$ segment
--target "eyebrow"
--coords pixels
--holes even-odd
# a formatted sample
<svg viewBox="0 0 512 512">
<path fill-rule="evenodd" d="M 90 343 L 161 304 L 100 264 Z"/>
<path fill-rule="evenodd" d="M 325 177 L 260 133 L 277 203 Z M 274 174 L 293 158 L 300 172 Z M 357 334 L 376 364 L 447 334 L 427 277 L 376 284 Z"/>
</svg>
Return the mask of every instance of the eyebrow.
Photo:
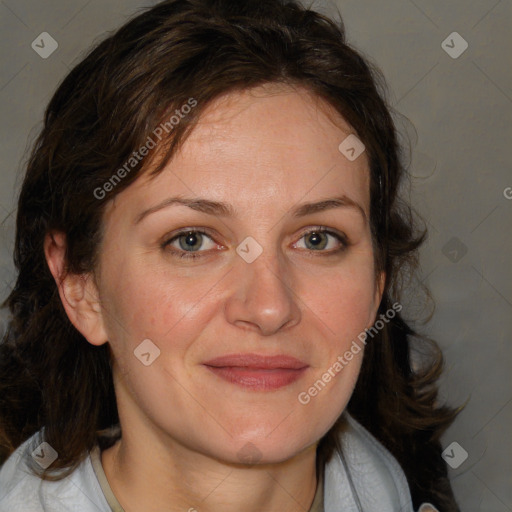
<svg viewBox="0 0 512 512">
<path fill-rule="evenodd" d="M 138 224 L 145 218 L 151 214 L 173 205 L 183 205 L 199 212 L 222 217 L 236 217 L 236 210 L 228 203 L 209 200 L 202 198 L 171 197 L 152 207 L 144 211 L 137 216 L 134 223 Z M 316 213 L 337 208 L 350 208 L 355 210 L 360 213 L 367 224 L 367 216 L 364 210 L 358 203 L 346 196 L 342 195 L 337 197 L 329 198 L 316 202 L 311 202 L 300 205 L 293 208 L 290 213 L 295 218 L 299 218 Z"/>
</svg>

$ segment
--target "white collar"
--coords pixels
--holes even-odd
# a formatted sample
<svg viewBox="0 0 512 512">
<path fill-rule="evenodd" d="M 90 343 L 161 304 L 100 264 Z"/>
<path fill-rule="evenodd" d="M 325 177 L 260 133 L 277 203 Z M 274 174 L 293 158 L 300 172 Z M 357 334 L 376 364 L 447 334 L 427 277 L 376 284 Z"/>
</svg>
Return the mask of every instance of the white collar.
<svg viewBox="0 0 512 512">
<path fill-rule="evenodd" d="M 335 452 L 325 467 L 324 508 L 325 512 L 384 512 L 413 512 L 413 507 L 409 489 L 405 475 L 395 458 L 365 429 L 353 418 L 349 414 L 345 413 L 348 428 L 340 434 L 342 453 Z"/>
<path fill-rule="evenodd" d="M 342 453 L 335 453 L 326 465 L 324 473 L 324 512 L 414 512 L 409 489 L 405 475 L 396 460 L 374 437 L 346 412 L 347 427 L 340 437 Z M 52 512 L 67 512 L 71 509 L 83 512 L 109 512 L 110 510 L 93 469 L 90 456 L 85 459 L 69 476 L 60 481 L 43 481 L 31 473 L 26 466 L 26 460 L 40 442 L 40 431 L 26 441 L 17 449 L 0 469 L 0 512 L 11 512 L 18 507 L 26 512 L 43 512 L 51 507 Z M 423 512 L 438 512 L 432 505 L 424 503 L 419 510 Z"/>
</svg>

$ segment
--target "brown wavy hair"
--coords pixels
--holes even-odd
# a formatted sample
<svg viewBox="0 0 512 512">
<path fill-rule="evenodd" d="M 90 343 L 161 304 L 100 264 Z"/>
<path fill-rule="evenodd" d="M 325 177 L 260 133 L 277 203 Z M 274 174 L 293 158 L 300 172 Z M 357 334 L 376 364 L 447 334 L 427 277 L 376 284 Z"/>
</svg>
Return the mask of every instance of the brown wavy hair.
<svg viewBox="0 0 512 512">
<path fill-rule="evenodd" d="M 0 348 L 0 463 L 25 440 L 44 426 L 45 438 L 60 455 L 43 477 L 52 479 L 52 470 L 72 471 L 99 440 L 99 434 L 119 422 L 112 377 L 108 344 L 98 347 L 87 342 L 68 320 L 43 251 L 44 236 L 54 230 L 66 233 L 67 273 L 89 273 L 95 268 L 102 234 L 102 217 L 106 203 L 131 184 L 158 154 L 160 158 L 154 172 L 158 174 L 187 137 L 207 105 L 217 97 L 270 82 L 303 87 L 332 106 L 349 123 L 366 146 L 370 169 L 370 219 L 377 271 L 386 271 L 385 290 L 378 314 L 384 313 L 401 297 L 404 275 L 414 274 L 418 265 L 418 250 L 427 233 L 417 229 L 413 210 L 397 193 L 405 174 L 404 153 L 386 96 L 385 83 L 379 70 L 346 42 L 343 25 L 290 0 L 167 0 L 139 14 L 94 48 L 63 80 L 46 109 L 43 127 L 30 155 L 18 202 L 14 259 L 18 274 L 16 283 L 5 303 L 12 317 Z M 441 453 L 440 437 L 456 416 L 455 410 L 438 403 L 436 383 L 444 363 L 437 343 L 416 334 L 399 313 L 366 345 L 362 369 L 347 410 L 392 452 L 406 474 L 415 507 L 427 500 L 443 511 L 458 511 Z M 198 103 L 144 160 L 99 199 L 97 192 L 151 135 L 154 129 L 193 97 Z M 319 443 L 316 468 L 323 467 L 337 448 L 338 421 Z M 411 364 L 413 341 L 424 354 L 421 365 Z"/>
</svg>

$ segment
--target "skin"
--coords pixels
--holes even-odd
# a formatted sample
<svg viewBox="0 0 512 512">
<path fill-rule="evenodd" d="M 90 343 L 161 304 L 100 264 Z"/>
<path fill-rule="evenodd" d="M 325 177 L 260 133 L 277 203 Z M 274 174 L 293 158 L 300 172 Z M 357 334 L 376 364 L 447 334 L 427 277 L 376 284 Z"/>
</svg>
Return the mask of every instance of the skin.
<svg viewBox="0 0 512 512">
<path fill-rule="evenodd" d="M 369 170 L 365 152 L 352 163 L 341 154 L 337 146 L 354 130 L 324 103 L 301 89 L 272 85 L 226 95 L 209 106 L 187 141 L 161 174 L 151 178 L 146 173 L 116 197 L 106 208 L 99 266 L 93 275 L 63 275 L 65 237 L 59 232 L 47 237 L 45 249 L 49 266 L 59 285 L 62 300 L 72 324 L 95 346 L 108 342 L 114 355 L 114 378 L 123 439 L 102 454 L 102 462 L 111 487 L 126 512 L 144 511 L 302 511 L 309 510 L 316 489 L 315 447 L 346 407 L 359 373 L 363 350 L 305 406 L 298 402 L 298 394 L 308 390 L 349 347 L 359 333 L 373 324 L 381 298 L 384 276 L 375 274 L 369 219 Z M 267 355 L 289 354 L 310 365 L 298 381 L 270 392 L 249 390 L 224 381 L 201 364 L 220 355 L 249 352 Z M 183 205 L 167 206 L 135 222 L 140 214 L 174 195 L 230 203 L 237 215 L 226 217 L 199 212 Z M 198 241 L 199 259 L 182 259 L 170 251 L 181 249 L 175 232 L 183 228 L 209 228 L 209 235 Z M 338 207 L 295 219 L 291 213 L 298 205 L 344 195 L 361 207 Z M 146 367 L 134 355 L 134 349 L 147 338 L 160 349 L 160 356 Z M 245 262 L 235 249 L 249 235 L 264 249 L 252 264 Z M 321 248 L 311 247 L 311 233 L 320 225 L 349 238 L 346 246 L 332 235 L 321 235 Z M 258 459 L 254 465 L 242 464 L 239 452 L 251 442 Z"/>
</svg>

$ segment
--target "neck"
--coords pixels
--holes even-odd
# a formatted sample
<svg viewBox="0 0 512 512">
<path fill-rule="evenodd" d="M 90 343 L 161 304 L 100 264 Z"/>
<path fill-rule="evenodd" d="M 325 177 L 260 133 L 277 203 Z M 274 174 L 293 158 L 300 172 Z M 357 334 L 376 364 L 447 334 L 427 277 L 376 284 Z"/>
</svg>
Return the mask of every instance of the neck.
<svg viewBox="0 0 512 512">
<path fill-rule="evenodd" d="M 317 484 L 315 471 L 316 445 L 311 447 L 283 463 L 246 466 L 226 463 L 189 450 L 185 447 L 176 443 L 171 443 L 164 449 L 148 442 L 148 438 L 144 436 L 144 443 L 137 442 L 137 437 L 123 431 L 123 437 L 113 446 L 102 453 L 102 464 L 113 492 L 125 511 L 168 512 L 233 512 L 243 510 L 247 512 L 275 511 L 286 512 L 304 512 L 309 510 L 313 501 Z"/>
</svg>

